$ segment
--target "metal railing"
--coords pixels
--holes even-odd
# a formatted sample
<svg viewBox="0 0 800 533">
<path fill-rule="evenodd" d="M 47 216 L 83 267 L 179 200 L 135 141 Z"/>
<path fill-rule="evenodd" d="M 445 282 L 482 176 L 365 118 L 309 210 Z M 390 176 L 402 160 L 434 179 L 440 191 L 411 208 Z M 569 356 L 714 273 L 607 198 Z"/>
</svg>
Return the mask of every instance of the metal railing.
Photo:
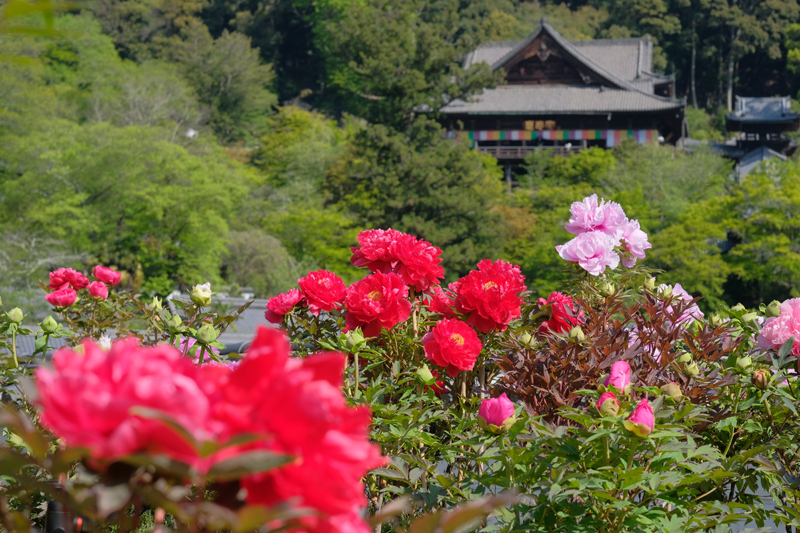
<svg viewBox="0 0 800 533">
<path fill-rule="evenodd" d="M 491 155 L 498 159 L 523 159 L 532 152 L 538 150 L 549 150 L 552 156 L 567 156 L 572 153 L 578 153 L 583 149 L 579 146 L 573 146 L 569 148 L 562 146 L 479 146 L 475 149 L 483 154 Z"/>
</svg>

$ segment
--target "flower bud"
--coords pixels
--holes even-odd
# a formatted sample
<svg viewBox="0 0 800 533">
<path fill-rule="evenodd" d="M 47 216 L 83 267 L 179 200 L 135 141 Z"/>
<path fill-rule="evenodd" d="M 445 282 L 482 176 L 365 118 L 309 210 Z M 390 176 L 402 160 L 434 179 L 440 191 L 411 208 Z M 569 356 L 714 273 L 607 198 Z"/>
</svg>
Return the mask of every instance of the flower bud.
<svg viewBox="0 0 800 533">
<path fill-rule="evenodd" d="M 644 283 L 644 289 L 645 289 L 651 292 L 655 291 L 656 285 L 656 281 L 655 277 L 648 277 Z"/>
<path fill-rule="evenodd" d="M 522 333 L 519 337 L 519 342 L 524 346 L 529 346 L 527 347 L 533 346 L 534 342 L 534 340 L 533 336 L 526 332 Z"/>
<path fill-rule="evenodd" d="M 692 362 L 692 363 L 686 365 L 685 367 L 685 371 L 686 375 L 690 377 L 694 377 L 700 374 L 700 370 L 699 367 L 696 362 Z"/>
<path fill-rule="evenodd" d="M 17 324 L 21 323 L 24 317 L 24 313 L 21 309 L 17 307 L 12 309 L 6 313 L 10 321 Z"/>
<path fill-rule="evenodd" d="M 752 366 L 752 358 L 748 356 L 744 356 L 737 359 L 736 364 L 736 368 L 741 371 L 749 374 L 753 371 Z"/>
<path fill-rule="evenodd" d="M 172 315 L 170 319 L 166 322 L 169 327 L 177 328 L 181 326 L 182 324 L 182 320 L 180 316 L 178 315 Z"/>
<path fill-rule="evenodd" d="M 582 343 L 585 339 L 585 335 L 580 327 L 581 326 L 574 326 L 569 333 L 569 339 L 570 339 L 578 343 Z"/>
<path fill-rule="evenodd" d="M 744 323 L 754 322 L 758 319 L 758 314 L 755 312 L 745 313 L 741 318 L 741 322 Z"/>
<path fill-rule="evenodd" d="M 48 316 L 42 321 L 41 326 L 42 330 L 48 333 L 53 333 L 58 329 L 58 325 L 56 321 L 50 316 Z"/>
<path fill-rule="evenodd" d="M 746 310 L 746 307 L 744 306 L 740 303 L 737 304 L 737 305 L 731 308 L 731 310 L 737 313 L 740 313 Z"/>
<path fill-rule="evenodd" d="M 214 293 L 210 290 L 210 283 L 204 283 L 206 284 L 198 285 L 194 286 L 193 290 L 190 297 L 193 302 L 199 306 L 206 306 L 211 302 L 211 297 Z"/>
<path fill-rule="evenodd" d="M 614 284 L 610 281 L 606 281 L 606 282 L 602 284 L 600 288 L 600 292 L 606 296 L 613 296 L 616 292 L 616 288 Z"/>
<path fill-rule="evenodd" d="M 417 369 L 416 374 L 419 379 L 425 384 L 433 384 L 435 379 L 431 371 L 427 365 L 423 365 L 423 366 Z"/>
<path fill-rule="evenodd" d="M 662 285 L 659 289 L 658 296 L 663 300 L 669 300 L 673 295 L 673 289 L 671 286 L 667 285 Z"/>
<path fill-rule="evenodd" d="M 780 302 L 774 300 L 767 306 L 766 313 L 768 317 L 776 317 L 780 315 L 781 311 L 780 306 Z"/>
<path fill-rule="evenodd" d="M 752 384 L 759 389 L 766 389 L 769 383 L 770 378 L 770 374 L 768 370 L 758 370 L 753 373 L 751 380 Z"/>
<path fill-rule="evenodd" d="M 207 324 L 204 325 L 197 331 L 196 338 L 199 342 L 206 344 L 212 343 L 217 339 L 218 333 L 212 324 Z"/>
<path fill-rule="evenodd" d="M 615 395 L 609 391 L 601 395 L 596 405 L 599 412 L 603 417 L 616 417 L 619 413 L 619 403 Z"/>
<path fill-rule="evenodd" d="M 644 438 L 648 437 L 654 429 L 655 422 L 654 413 L 647 399 L 642 399 L 631 414 L 628 419 L 623 422 L 624 427 L 629 431 L 639 437 Z"/>
<path fill-rule="evenodd" d="M 350 332 L 346 335 L 345 344 L 351 350 L 355 348 L 364 342 L 364 338 L 362 334 L 357 330 L 355 330 Z"/>
<path fill-rule="evenodd" d="M 724 323 L 724 322 L 720 315 L 716 313 L 712 313 L 714 314 L 711 314 L 708 321 L 709 325 L 715 328 L 721 327 Z"/>
<path fill-rule="evenodd" d="M 684 351 L 680 355 L 676 360 L 677 363 L 682 364 L 687 364 L 692 362 L 693 360 L 692 354 L 688 352 Z"/>
<path fill-rule="evenodd" d="M 162 300 L 162 299 L 158 297 L 154 297 L 152 301 L 151 305 L 154 311 L 158 311 L 163 309 Z"/>
<path fill-rule="evenodd" d="M 478 416 L 478 423 L 481 428 L 492 433 L 498 434 L 507 432 L 516 421 L 515 410 L 513 405 L 504 392 L 500 397 L 484 399 L 479 409 Z"/>
<path fill-rule="evenodd" d="M 660 387 L 660 390 L 665 394 L 674 400 L 678 400 L 682 397 L 682 393 L 680 388 L 677 383 L 671 382 Z"/>
</svg>

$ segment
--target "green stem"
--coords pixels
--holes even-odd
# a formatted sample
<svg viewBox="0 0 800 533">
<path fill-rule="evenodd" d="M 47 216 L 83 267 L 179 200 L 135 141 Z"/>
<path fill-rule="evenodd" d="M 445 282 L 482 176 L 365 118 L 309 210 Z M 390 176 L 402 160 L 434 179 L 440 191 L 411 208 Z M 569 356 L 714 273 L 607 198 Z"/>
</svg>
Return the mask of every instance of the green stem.
<svg viewBox="0 0 800 533">
<path fill-rule="evenodd" d="M 204 361 L 205 351 L 206 351 L 206 347 L 203 343 L 203 345 L 201 345 L 201 349 L 199 361 L 199 365 L 202 365 Z"/>
<path fill-rule="evenodd" d="M 50 335 L 49 333 L 45 333 L 44 337 L 45 339 L 42 356 L 42 361 L 46 361 L 46 355 L 49 344 L 49 339 Z"/>
<path fill-rule="evenodd" d="M 360 379 L 359 358 L 359 354 L 357 349 L 354 354 L 354 370 L 355 388 L 355 392 L 354 396 L 358 397 L 357 396 L 359 389 Z"/>
<path fill-rule="evenodd" d="M 734 427 L 731 426 L 731 433 L 727 445 L 723 454 L 724 457 L 726 457 L 731 447 L 736 432 Z M 741 395 L 741 386 L 738 386 L 735 392 L 736 397 L 734 405 L 733 413 L 735 414 L 737 413 Z"/>
<path fill-rule="evenodd" d="M 632 439 L 632 445 L 630 451 L 628 455 L 627 465 L 627 469 L 631 469 L 636 451 L 638 447 L 639 441 L 638 437 L 634 436 Z"/>
<path fill-rule="evenodd" d="M 12 349 L 13 359 L 14 357 L 15 368 L 19 367 L 16 351 L 16 345 L 15 341 L 16 335 L 16 331 L 14 330 L 11 335 L 12 339 Z"/>
<path fill-rule="evenodd" d="M 610 462 L 610 452 L 608 435 L 603 436 L 604 454 L 604 466 L 608 466 Z"/>
</svg>

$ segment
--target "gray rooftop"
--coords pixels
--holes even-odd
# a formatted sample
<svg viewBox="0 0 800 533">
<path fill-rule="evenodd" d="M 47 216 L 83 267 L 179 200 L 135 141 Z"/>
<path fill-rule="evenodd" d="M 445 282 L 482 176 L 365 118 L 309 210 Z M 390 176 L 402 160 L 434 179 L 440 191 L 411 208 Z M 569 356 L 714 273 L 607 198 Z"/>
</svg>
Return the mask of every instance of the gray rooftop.
<svg viewBox="0 0 800 533">
<path fill-rule="evenodd" d="M 590 86 L 555 86 L 506 85 L 484 90 L 482 94 L 476 97 L 476 102 L 466 102 L 462 100 L 455 100 L 443 109 L 443 113 L 454 114 L 494 115 L 509 114 L 524 114 L 528 115 L 545 114 L 603 114 L 611 112 L 627 112 L 669 110 L 683 107 L 681 102 L 656 97 L 637 91 Z"/>
<path fill-rule="evenodd" d="M 740 180 L 746 176 L 751 171 L 763 162 L 772 159 L 776 159 L 782 161 L 786 161 L 787 157 L 765 146 L 760 146 L 760 147 L 745 154 L 737 164 L 735 170 L 736 174 Z"/>
<path fill-rule="evenodd" d="M 522 113 L 533 115 L 539 113 L 580 114 L 669 110 L 683 107 L 682 102 L 654 95 L 655 83 L 671 80 L 671 77 L 651 73 L 653 46 L 650 37 L 568 42 L 543 19 L 539 26 L 524 40 L 517 42 L 494 42 L 486 43 L 470 53 L 465 60 L 465 67 L 484 61 L 494 70 L 501 68 L 542 33 L 546 33 L 567 55 L 571 56 L 603 81 L 604 86 L 510 85 L 485 90 L 470 102 L 455 100 L 441 110 L 446 114 L 513 114 Z"/>
<path fill-rule="evenodd" d="M 736 96 L 734 113 L 727 115 L 726 119 L 730 121 L 743 122 L 791 122 L 797 119 L 800 115 L 791 112 L 791 99 L 789 96 L 781 97 L 744 97 Z"/>
</svg>

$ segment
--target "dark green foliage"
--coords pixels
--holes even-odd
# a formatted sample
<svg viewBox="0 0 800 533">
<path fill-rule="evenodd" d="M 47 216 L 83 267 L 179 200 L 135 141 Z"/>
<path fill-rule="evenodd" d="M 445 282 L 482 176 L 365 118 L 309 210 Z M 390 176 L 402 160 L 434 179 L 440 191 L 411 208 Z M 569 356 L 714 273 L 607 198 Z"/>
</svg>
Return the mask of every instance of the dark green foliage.
<svg viewBox="0 0 800 533">
<path fill-rule="evenodd" d="M 444 139 L 444 130 L 428 118 L 420 117 L 415 120 L 408 135 L 396 132 L 382 125 L 351 124 L 351 142 L 341 161 L 327 174 L 324 187 L 334 201 L 353 213 L 362 226 L 385 229 L 389 227 L 418 236 L 442 248 L 445 270 L 450 279 L 463 274 L 483 258 L 497 258 L 502 244 L 503 230 L 500 217 L 493 209 L 501 202 L 501 185 L 499 169 L 492 158 L 481 156 L 467 147 Z"/>
</svg>

